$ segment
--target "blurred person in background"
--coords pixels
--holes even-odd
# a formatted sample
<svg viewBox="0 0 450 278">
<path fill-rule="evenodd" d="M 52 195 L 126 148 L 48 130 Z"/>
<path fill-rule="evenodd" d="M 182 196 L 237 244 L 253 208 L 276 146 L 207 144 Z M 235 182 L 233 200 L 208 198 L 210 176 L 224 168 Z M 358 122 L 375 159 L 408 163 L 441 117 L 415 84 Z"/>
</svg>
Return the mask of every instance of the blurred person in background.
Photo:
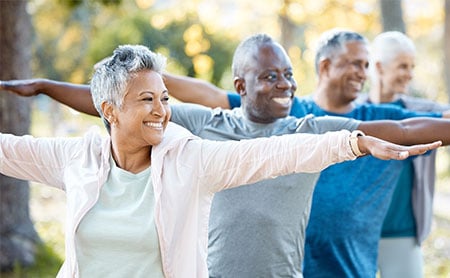
<svg viewBox="0 0 450 278">
<path fill-rule="evenodd" d="M 421 245 L 430 232 L 433 216 L 433 202 L 435 179 L 436 175 L 435 166 L 436 150 L 427 155 L 419 156 L 405 163 L 391 200 L 391 204 L 384 220 L 379 247 L 378 260 L 378 265 L 381 277 L 386 278 L 406 277 L 415 278 L 423 278 L 423 262 Z M 408 95 L 415 65 L 416 50 L 413 41 L 403 33 L 396 31 L 383 32 L 375 37 L 371 44 L 370 63 L 369 70 L 371 81 L 369 94 L 361 94 L 356 101 L 362 103 L 385 103 L 415 111 L 445 111 L 450 110 L 450 105 L 441 104 L 430 100 Z"/>
</svg>

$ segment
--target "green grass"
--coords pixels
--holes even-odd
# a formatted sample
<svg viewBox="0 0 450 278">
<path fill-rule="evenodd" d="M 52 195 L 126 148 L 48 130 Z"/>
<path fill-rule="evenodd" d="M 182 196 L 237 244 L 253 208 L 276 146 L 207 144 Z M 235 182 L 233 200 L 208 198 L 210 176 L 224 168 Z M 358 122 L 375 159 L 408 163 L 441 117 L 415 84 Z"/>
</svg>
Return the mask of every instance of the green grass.
<svg viewBox="0 0 450 278">
<path fill-rule="evenodd" d="M 34 265 L 30 267 L 23 267 L 17 264 L 12 272 L 6 273 L 1 273 L 0 277 L 5 278 L 26 278 L 30 277 L 49 278 L 54 278 L 62 264 L 63 261 L 59 255 L 53 250 L 51 246 L 44 244 L 39 244 L 37 247 L 36 257 L 36 261 Z"/>
</svg>

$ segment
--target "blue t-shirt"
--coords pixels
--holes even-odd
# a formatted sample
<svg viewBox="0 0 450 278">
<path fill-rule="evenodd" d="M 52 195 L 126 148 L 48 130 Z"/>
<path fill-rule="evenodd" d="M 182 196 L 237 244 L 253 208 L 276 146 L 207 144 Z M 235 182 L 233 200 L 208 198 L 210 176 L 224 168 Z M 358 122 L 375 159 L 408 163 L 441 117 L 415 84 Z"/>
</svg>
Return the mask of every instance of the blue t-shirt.
<svg viewBox="0 0 450 278">
<path fill-rule="evenodd" d="M 408 161 L 380 160 L 370 156 L 366 156 L 353 161 L 343 162 L 329 167 L 322 172 L 314 190 L 311 213 L 306 234 L 304 270 L 304 277 L 375 277 L 378 245 L 382 224 L 401 170 Z M 317 106 L 311 97 L 299 98 L 295 97 L 291 111 L 291 115 L 301 117 L 307 114 L 313 114 L 317 116 L 332 115 L 353 118 L 366 121 L 387 119 L 398 120 L 414 117 L 426 116 L 431 117 L 441 117 L 442 113 L 426 113 L 409 111 L 392 105 L 374 105 L 366 104 L 360 105 L 350 112 L 343 114 L 332 113 L 324 110 Z M 229 93 L 229 100 L 234 99 L 230 104 L 237 104 L 235 94 Z"/>
</svg>

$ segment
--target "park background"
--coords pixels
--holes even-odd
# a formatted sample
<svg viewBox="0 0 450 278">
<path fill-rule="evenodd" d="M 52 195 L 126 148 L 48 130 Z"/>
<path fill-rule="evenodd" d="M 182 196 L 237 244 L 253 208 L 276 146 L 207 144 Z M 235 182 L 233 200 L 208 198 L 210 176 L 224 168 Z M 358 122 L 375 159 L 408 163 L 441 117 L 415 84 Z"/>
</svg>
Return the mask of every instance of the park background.
<svg viewBox="0 0 450 278">
<path fill-rule="evenodd" d="M 384 30 L 400 30 L 410 36 L 416 44 L 417 54 L 414 82 L 411 87 L 411 94 L 448 104 L 450 91 L 449 79 L 450 36 L 450 0 L 261 0 L 217 1 L 185 0 L 78 0 L 32 0 L 28 1 L 0 0 L 0 80 L 40 77 L 84 84 L 88 83 L 94 64 L 110 54 L 119 44 L 143 44 L 168 57 L 168 71 L 205 79 L 223 88 L 232 90 L 231 65 L 232 54 L 239 41 L 252 34 L 263 32 L 272 36 L 284 46 L 292 61 L 298 86 L 297 96 L 307 95 L 313 91 L 317 81 L 314 69 L 315 43 L 322 32 L 337 27 L 350 29 L 361 33 L 370 40 Z M 30 197 L 30 215 L 28 215 L 28 192 L 16 191 L 15 186 L 9 187 L 9 182 L 0 177 L 0 184 L 8 183 L 0 188 L 0 240 L 8 224 L 6 214 L 23 211 L 17 217 L 29 217 L 32 226 L 44 243 L 37 253 L 35 266 L 29 269 L 16 265 L 12 274 L 0 273 L 0 277 L 54 277 L 64 255 L 63 233 L 65 204 L 64 194 L 53 189 L 31 184 Z M 84 115 L 57 103 L 46 96 L 26 99 L 2 93 L 0 97 L 0 122 L 3 133 L 8 129 L 17 134 L 30 132 L 37 136 L 79 136 L 93 125 L 103 126 L 98 119 Z M 424 248 L 426 277 L 450 277 L 450 153 L 447 147 L 439 149 L 437 162 L 438 170 L 435 206 L 432 233 L 425 243 Z"/>
</svg>

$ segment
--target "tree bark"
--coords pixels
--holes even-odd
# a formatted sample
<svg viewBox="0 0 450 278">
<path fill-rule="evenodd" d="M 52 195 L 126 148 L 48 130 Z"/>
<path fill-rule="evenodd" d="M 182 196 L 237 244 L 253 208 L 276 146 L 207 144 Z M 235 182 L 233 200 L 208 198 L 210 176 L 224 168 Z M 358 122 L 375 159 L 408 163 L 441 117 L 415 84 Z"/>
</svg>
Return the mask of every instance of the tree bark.
<svg viewBox="0 0 450 278">
<path fill-rule="evenodd" d="M 450 104 L 450 0 L 445 0 L 445 5 L 444 9 L 445 13 L 444 32 L 444 74 L 445 88 L 448 96 L 448 100 Z"/>
<path fill-rule="evenodd" d="M 30 219 L 29 212 L 29 189 L 28 182 L 14 179 L 0 175 L 0 268 L 1 272 L 11 270 L 15 264 L 28 266 L 34 263 L 36 243 L 40 241 Z M 31 32 L 32 28 L 30 18 L 26 11 L 27 1 L 15 0 L 0 1 L 0 80 L 23 79 L 31 77 L 30 61 L 31 57 Z M 30 119 L 30 99 L 18 97 L 6 92 L 0 92 L 0 132 L 21 135 L 29 133 Z"/>
<path fill-rule="evenodd" d="M 278 19 L 280 23 L 281 35 L 280 42 L 283 47 L 288 51 L 290 47 L 295 44 L 295 35 L 296 25 L 292 22 L 287 14 L 287 10 L 291 2 L 290 0 L 284 0 L 283 5 L 278 15 Z"/>
<path fill-rule="evenodd" d="M 381 18 L 382 21 L 383 31 L 399 31 L 406 34 L 406 29 L 403 17 L 402 0 L 380 0 Z"/>
</svg>

